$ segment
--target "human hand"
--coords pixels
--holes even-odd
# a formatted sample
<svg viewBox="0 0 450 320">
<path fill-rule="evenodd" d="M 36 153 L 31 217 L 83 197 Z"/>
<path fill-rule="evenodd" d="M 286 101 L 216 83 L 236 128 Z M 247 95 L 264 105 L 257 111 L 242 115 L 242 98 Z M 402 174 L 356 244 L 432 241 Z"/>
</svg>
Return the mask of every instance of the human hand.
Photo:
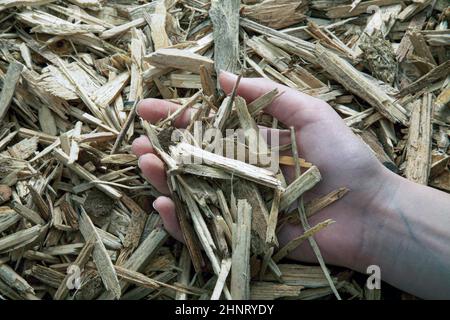
<svg viewBox="0 0 450 320">
<path fill-rule="evenodd" d="M 388 180 L 389 174 L 361 139 L 354 135 L 337 113 L 325 102 L 292 89 L 262 78 L 242 78 L 236 94 L 250 102 L 276 87 L 282 94 L 263 111 L 271 115 L 289 127 L 294 127 L 300 156 L 318 167 L 322 175 L 322 181 L 308 193 L 308 197 L 322 196 L 341 187 L 346 187 L 351 190 L 344 198 L 325 208 L 310 218 L 311 226 L 326 219 L 332 219 L 336 222 L 317 234 L 315 238 L 327 263 L 358 269 L 357 264 L 364 252 L 364 242 L 371 232 L 371 226 L 378 223 L 379 218 L 375 213 L 374 207 L 381 197 L 380 194 Z M 143 174 L 156 189 L 165 195 L 169 194 L 163 161 L 155 153 L 147 137 L 140 137 L 133 142 L 132 150 L 139 158 L 139 166 Z M 138 104 L 138 114 L 145 120 L 155 123 L 173 113 L 180 106 L 170 102 L 157 99 L 145 99 Z M 183 242 L 183 237 L 181 233 L 175 213 L 175 206 L 171 199 L 164 195 L 155 200 L 153 206 L 161 215 L 165 228 L 175 238 Z M 280 230 L 278 237 L 281 246 L 304 232 L 299 225 L 286 225 Z M 315 257 L 308 243 L 306 241 L 289 255 L 294 259 L 309 262 L 315 261 Z M 236 81 L 236 76 L 228 73 L 221 73 L 219 80 L 224 91 L 229 95 Z M 185 110 L 174 123 L 178 127 L 186 127 L 190 120 L 192 110 Z M 288 183 L 294 179 L 294 167 L 283 167 Z M 280 133 L 280 144 L 290 143 L 290 132 L 287 130 Z"/>
</svg>

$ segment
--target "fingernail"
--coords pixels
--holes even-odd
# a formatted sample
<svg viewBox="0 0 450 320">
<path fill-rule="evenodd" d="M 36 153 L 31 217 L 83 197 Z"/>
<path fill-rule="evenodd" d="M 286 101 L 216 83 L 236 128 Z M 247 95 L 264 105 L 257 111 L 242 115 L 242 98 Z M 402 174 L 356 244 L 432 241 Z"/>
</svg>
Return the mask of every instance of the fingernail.
<svg viewBox="0 0 450 320">
<path fill-rule="evenodd" d="M 142 156 L 138 158 L 138 167 L 141 168 L 141 160 Z"/>
<path fill-rule="evenodd" d="M 157 211 L 156 207 L 155 206 L 156 201 L 157 200 L 153 201 L 152 205 L 153 209 Z"/>
<path fill-rule="evenodd" d="M 138 102 L 138 104 L 136 106 L 136 111 L 135 111 L 138 116 L 141 117 L 139 110 L 140 110 L 140 104 L 142 103 Z"/>
</svg>

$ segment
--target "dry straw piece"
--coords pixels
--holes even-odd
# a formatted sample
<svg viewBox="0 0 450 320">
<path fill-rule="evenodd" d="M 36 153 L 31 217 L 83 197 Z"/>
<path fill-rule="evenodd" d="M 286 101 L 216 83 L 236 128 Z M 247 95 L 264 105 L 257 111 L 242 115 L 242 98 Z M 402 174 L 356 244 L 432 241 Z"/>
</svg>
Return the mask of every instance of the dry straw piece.
<svg viewBox="0 0 450 320">
<path fill-rule="evenodd" d="M 449 149 L 450 122 L 449 41 L 449 9 L 447 1 L 347 0 L 224 0 L 84 1 L 0 0 L 0 277 L 0 299 L 46 299 L 321 299 L 331 295 L 339 299 L 380 299 L 380 293 L 368 290 L 347 271 L 326 266 L 313 236 L 335 222 L 328 219 L 311 226 L 307 219 L 352 191 L 341 185 L 327 194 L 305 201 L 302 196 L 321 182 L 320 167 L 298 156 L 293 128 L 289 145 L 269 146 L 262 137 L 260 126 L 290 130 L 263 111 L 282 94 L 276 88 L 249 102 L 239 96 L 237 88 L 242 77 L 264 77 L 328 102 L 385 166 L 411 180 L 450 192 Z M 173 240 L 162 226 L 162 220 L 150 204 L 161 194 L 146 181 L 137 167 L 137 157 L 131 153 L 131 142 L 140 135 L 147 136 L 166 167 L 169 185 L 184 243 Z M 179 109 L 153 125 L 137 117 L 137 103 L 144 98 L 160 98 L 180 105 Z M 310 243 L 319 265 L 302 265 L 287 258 L 302 242 Z M 303 233 L 282 246 L 277 240 L 277 230 L 286 223 L 301 225 Z M 231 96 L 225 97 L 216 78 L 222 69 L 239 75 Z M 231 128 L 235 132 L 216 141 L 196 137 L 196 125 L 224 134 Z M 193 115 L 185 131 L 175 131 L 174 120 L 189 108 Z M 287 183 L 279 166 L 295 167 L 296 179 Z M 281 155 L 273 167 L 263 157 L 289 149 L 293 156 Z M 175 132 L 183 139 L 176 141 L 171 138 Z M 226 149 L 234 152 L 217 154 Z"/>
</svg>

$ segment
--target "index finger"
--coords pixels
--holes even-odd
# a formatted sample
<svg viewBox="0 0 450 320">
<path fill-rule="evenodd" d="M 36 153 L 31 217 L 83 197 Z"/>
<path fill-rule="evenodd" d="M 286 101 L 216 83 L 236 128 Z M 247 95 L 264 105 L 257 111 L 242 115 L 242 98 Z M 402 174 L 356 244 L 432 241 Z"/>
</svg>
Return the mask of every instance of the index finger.
<svg viewBox="0 0 450 320">
<path fill-rule="evenodd" d="M 153 124 L 165 119 L 172 114 L 182 106 L 165 100 L 152 98 L 147 98 L 149 99 L 144 99 L 138 103 L 137 108 L 137 114 L 145 120 L 146 120 Z M 189 125 L 191 118 L 192 113 L 192 109 L 188 108 L 179 115 L 175 121 L 174 125 L 179 128 L 185 128 Z"/>
</svg>

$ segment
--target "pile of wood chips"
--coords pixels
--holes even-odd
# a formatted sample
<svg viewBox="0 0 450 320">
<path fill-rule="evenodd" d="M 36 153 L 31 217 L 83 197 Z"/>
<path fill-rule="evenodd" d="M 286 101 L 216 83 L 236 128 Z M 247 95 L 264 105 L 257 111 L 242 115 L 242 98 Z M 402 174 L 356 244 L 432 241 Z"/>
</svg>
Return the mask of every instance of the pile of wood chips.
<svg viewBox="0 0 450 320">
<path fill-rule="evenodd" d="M 281 164 L 295 166 L 298 178 L 287 186 L 279 169 L 271 171 L 264 167 L 217 155 L 209 151 L 210 141 L 197 144 L 191 135 L 198 120 L 207 128 L 245 130 L 244 142 L 228 136 L 234 146 L 249 149 L 260 125 L 283 128 L 277 121 L 261 111 L 280 94 L 274 89 L 249 104 L 234 93 L 226 98 L 216 83 L 218 70 L 227 70 L 248 77 L 265 77 L 328 102 L 369 146 L 384 165 L 411 180 L 450 192 L 449 154 L 450 114 L 449 9 L 447 0 L 241 0 L 157 0 L 153 1 L 53 0 L 0 0 L 0 299 L 303 299 L 336 298 L 379 299 L 384 294 L 378 290 L 369 290 L 347 270 L 326 267 L 312 236 L 334 221 L 327 220 L 310 227 L 306 218 L 345 195 L 345 187 L 303 205 L 290 218 L 302 224 L 306 233 L 280 248 L 276 235 L 277 226 L 287 221 L 280 213 L 322 178 L 317 167 L 298 157 L 294 142 L 282 148 L 292 148 L 293 157 L 280 157 Z M 146 134 L 167 166 L 168 181 L 186 244 L 171 239 L 150 204 L 159 194 L 142 176 L 130 148 L 133 138 Z M 136 102 L 147 97 L 163 98 L 181 105 L 179 110 L 153 126 L 136 116 Z M 285 257 L 303 241 L 310 241 L 319 262 L 316 266 L 296 264 Z M 188 107 L 196 110 L 181 143 L 170 141 L 173 120 Z M 205 162 L 188 164 L 181 162 L 186 156 L 200 158 Z"/>
</svg>

